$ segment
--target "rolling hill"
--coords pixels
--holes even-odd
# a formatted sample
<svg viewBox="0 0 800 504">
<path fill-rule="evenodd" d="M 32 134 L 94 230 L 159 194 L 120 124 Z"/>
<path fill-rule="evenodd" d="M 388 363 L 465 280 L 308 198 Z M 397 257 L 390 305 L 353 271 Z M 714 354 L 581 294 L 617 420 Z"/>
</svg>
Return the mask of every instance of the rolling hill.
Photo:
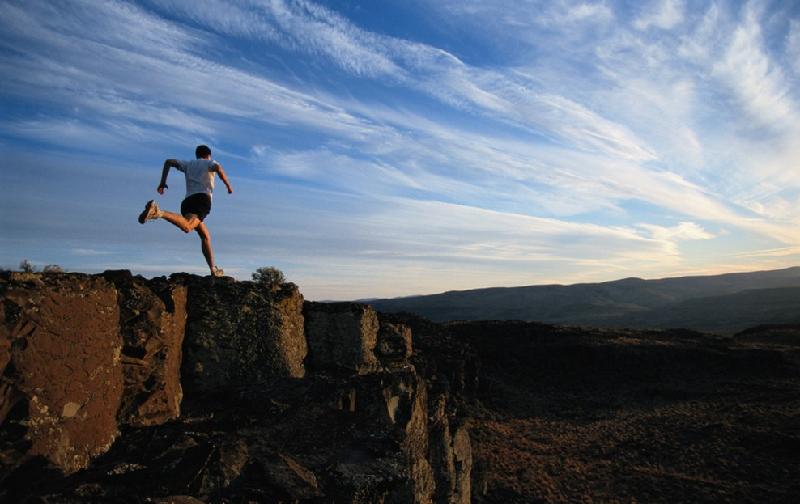
<svg viewBox="0 0 800 504">
<path fill-rule="evenodd" d="M 627 278 L 612 282 L 491 288 L 446 292 L 441 294 L 370 300 L 370 304 L 380 311 L 391 313 L 409 312 L 440 322 L 455 320 L 518 320 L 611 327 L 683 327 L 711 331 L 737 331 L 753 325 L 769 323 L 800 323 L 800 266 L 786 269 L 707 276 L 678 277 L 650 280 Z"/>
</svg>

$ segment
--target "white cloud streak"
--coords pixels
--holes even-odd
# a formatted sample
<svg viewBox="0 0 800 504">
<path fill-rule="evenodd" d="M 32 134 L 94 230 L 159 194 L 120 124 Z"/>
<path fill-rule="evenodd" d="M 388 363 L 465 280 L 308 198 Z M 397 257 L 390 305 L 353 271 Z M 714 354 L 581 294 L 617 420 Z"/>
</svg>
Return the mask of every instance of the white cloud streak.
<svg viewBox="0 0 800 504">
<path fill-rule="evenodd" d="M 800 188 L 797 106 L 798 21 L 787 21 L 781 56 L 768 42 L 762 11 L 748 4 L 740 11 L 721 1 L 700 12 L 679 1 L 653 2 L 631 20 L 615 2 L 443 2 L 428 9 L 446 9 L 454 26 L 521 48 L 489 64 L 473 62 L 452 50 L 368 31 L 333 10 L 308 1 L 252 0 L 232 5 L 215 0 L 153 0 L 144 7 L 109 0 L 63 4 L 33 1 L 0 3 L 0 68 L 6 77 L 1 97 L 28 100 L 47 112 L 3 119 L 0 136 L 61 147 L 79 145 L 96 153 L 123 152 L 133 144 L 180 145 L 202 140 L 246 146 L 228 152 L 260 176 L 277 177 L 316 186 L 370 203 L 363 217 L 359 206 L 330 201 L 334 221 L 350 224 L 307 231 L 336 246 L 327 255 L 315 244 L 299 239 L 292 227 L 311 224 L 283 213 L 280 254 L 302 256 L 307 273 L 318 258 L 354 257 L 348 266 L 356 275 L 358 260 L 394 266 L 424 278 L 427 266 L 454 263 L 421 290 L 491 285 L 455 266 L 464 263 L 501 283 L 531 283 L 543 277 L 526 273 L 553 262 L 571 279 L 623 273 L 678 271 L 686 261 L 684 241 L 719 243 L 722 225 L 748 236 L 759 235 L 765 250 L 793 251 L 798 243 Z M 325 77 L 309 83 L 264 69 L 263 62 L 231 57 L 230 37 L 267 57 L 275 47 L 313 62 L 304 71 L 347 75 L 382 98 L 366 98 L 325 85 Z M 265 202 L 253 197 L 252 206 L 250 221 L 263 213 Z M 299 141 L 282 143 L 269 135 L 276 130 Z M 299 202 L 283 201 L 298 213 L 306 211 Z M 262 242 L 243 230 L 240 240 Z M 359 247 L 339 243 L 350 234 Z"/>
<path fill-rule="evenodd" d="M 781 68 L 776 66 L 762 48 L 762 37 L 760 25 L 755 9 L 748 6 L 745 10 L 744 20 L 735 30 L 731 38 L 729 47 L 722 61 L 715 65 L 714 72 L 729 85 L 748 116 L 758 126 L 780 131 L 797 131 L 797 107 L 790 95 L 790 89 Z"/>
<path fill-rule="evenodd" d="M 634 25 L 638 30 L 645 30 L 651 27 L 655 27 L 667 30 L 672 28 L 684 20 L 684 4 L 683 0 L 657 0 L 651 4 L 643 15 L 635 20 Z"/>
</svg>

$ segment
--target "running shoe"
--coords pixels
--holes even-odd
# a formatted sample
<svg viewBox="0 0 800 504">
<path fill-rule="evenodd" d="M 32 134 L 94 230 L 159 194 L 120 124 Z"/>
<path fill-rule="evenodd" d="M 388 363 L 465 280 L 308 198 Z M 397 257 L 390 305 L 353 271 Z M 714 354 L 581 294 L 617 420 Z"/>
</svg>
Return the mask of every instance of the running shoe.
<svg viewBox="0 0 800 504">
<path fill-rule="evenodd" d="M 138 218 L 139 223 L 142 224 L 149 220 L 153 220 L 161 217 L 162 213 L 156 202 L 153 200 L 149 200 L 146 204 L 144 209 Z"/>
<path fill-rule="evenodd" d="M 223 269 L 216 266 L 215 266 L 212 272 L 212 276 L 215 277 L 222 277 L 224 276 L 224 272 Z"/>
</svg>

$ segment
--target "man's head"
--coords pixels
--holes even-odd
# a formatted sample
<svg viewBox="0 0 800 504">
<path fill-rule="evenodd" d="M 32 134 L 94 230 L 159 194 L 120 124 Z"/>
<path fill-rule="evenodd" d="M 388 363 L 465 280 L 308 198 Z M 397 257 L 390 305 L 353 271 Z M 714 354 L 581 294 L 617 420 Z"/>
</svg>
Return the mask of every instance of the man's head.
<svg viewBox="0 0 800 504">
<path fill-rule="evenodd" d="M 203 159 L 210 158 L 211 154 L 211 150 L 208 146 L 204 145 L 200 145 L 196 147 L 195 154 L 197 159 Z"/>
</svg>

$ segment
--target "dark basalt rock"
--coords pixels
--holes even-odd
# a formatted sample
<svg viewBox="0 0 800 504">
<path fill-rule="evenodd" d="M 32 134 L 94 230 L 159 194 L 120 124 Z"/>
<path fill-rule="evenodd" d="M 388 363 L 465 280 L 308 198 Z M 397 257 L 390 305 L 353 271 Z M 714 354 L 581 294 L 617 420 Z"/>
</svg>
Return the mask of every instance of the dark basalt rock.
<svg viewBox="0 0 800 504">
<path fill-rule="evenodd" d="M 0 278 L 0 311 L 4 316 L 0 328 L 0 366 L 3 372 L 0 387 L 0 483 L 21 464 L 38 455 L 66 473 L 72 473 L 87 466 L 93 457 L 106 451 L 118 434 L 117 415 L 123 389 L 123 377 L 120 362 L 122 339 L 119 334 L 117 293 L 111 284 L 100 278 L 84 275 L 20 274 L 10 273 Z"/>
<path fill-rule="evenodd" d="M 274 289 L 257 283 L 249 282 L 238 282 L 228 279 L 202 278 L 190 275 L 173 275 L 170 281 L 187 287 L 187 318 L 182 371 L 183 382 L 188 394 L 225 394 L 228 389 L 281 376 L 302 377 L 305 373 L 304 360 L 308 351 L 304 330 L 304 322 L 302 312 L 303 298 L 295 284 L 284 284 Z"/>
<path fill-rule="evenodd" d="M 183 394 L 181 383 L 180 369 L 182 360 L 182 345 L 185 331 L 187 287 L 168 283 L 164 278 L 147 281 L 141 277 L 134 277 L 126 270 L 104 272 L 102 276 L 117 288 L 120 317 L 120 331 L 123 341 L 121 360 L 125 388 L 122 403 L 118 412 L 120 421 L 127 424 L 138 426 L 157 425 L 178 417 Z"/>
<path fill-rule="evenodd" d="M 796 502 L 800 466 L 797 412 L 800 407 L 800 358 L 796 326 L 763 326 L 727 338 L 685 330 L 605 330 L 508 321 L 461 322 L 439 325 L 414 316 L 378 314 L 367 305 L 352 303 L 305 303 L 295 285 L 270 286 L 185 275 L 148 280 L 120 271 L 97 275 L 0 273 L 0 502 L 69 503 L 211 502 L 216 503 L 434 503 L 439 504 L 596 501 L 699 502 Z"/>
<path fill-rule="evenodd" d="M 370 306 L 356 303 L 322 303 L 306 302 L 303 313 L 305 318 L 306 332 L 309 348 L 309 363 L 312 368 L 331 371 L 338 370 L 347 373 L 365 374 L 376 371 L 381 366 L 374 352 L 378 338 L 379 323 L 377 314 Z"/>
<path fill-rule="evenodd" d="M 412 356 L 412 336 L 411 329 L 407 326 L 403 324 L 395 324 L 381 321 L 377 339 L 376 352 L 381 362 L 385 366 L 390 366 L 395 363 L 407 361 Z"/>
<path fill-rule="evenodd" d="M 0 414 L 0 502 L 89 502 L 231 502 L 454 503 L 469 502 L 470 444 L 453 402 L 437 381 L 417 372 L 412 362 L 412 332 L 399 322 L 382 322 L 368 305 L 306 303 L 293 283 L 272 287 L 247 282 L 182 275 L 147 280 L 122 270 L 93 276 L 72 274 L 51 275 L 7 274 L 0 279 L 0 302 L 4 318 L 0 330 Z M 313 373 L 305 375 L 306 353 Z"/>
</svg>

